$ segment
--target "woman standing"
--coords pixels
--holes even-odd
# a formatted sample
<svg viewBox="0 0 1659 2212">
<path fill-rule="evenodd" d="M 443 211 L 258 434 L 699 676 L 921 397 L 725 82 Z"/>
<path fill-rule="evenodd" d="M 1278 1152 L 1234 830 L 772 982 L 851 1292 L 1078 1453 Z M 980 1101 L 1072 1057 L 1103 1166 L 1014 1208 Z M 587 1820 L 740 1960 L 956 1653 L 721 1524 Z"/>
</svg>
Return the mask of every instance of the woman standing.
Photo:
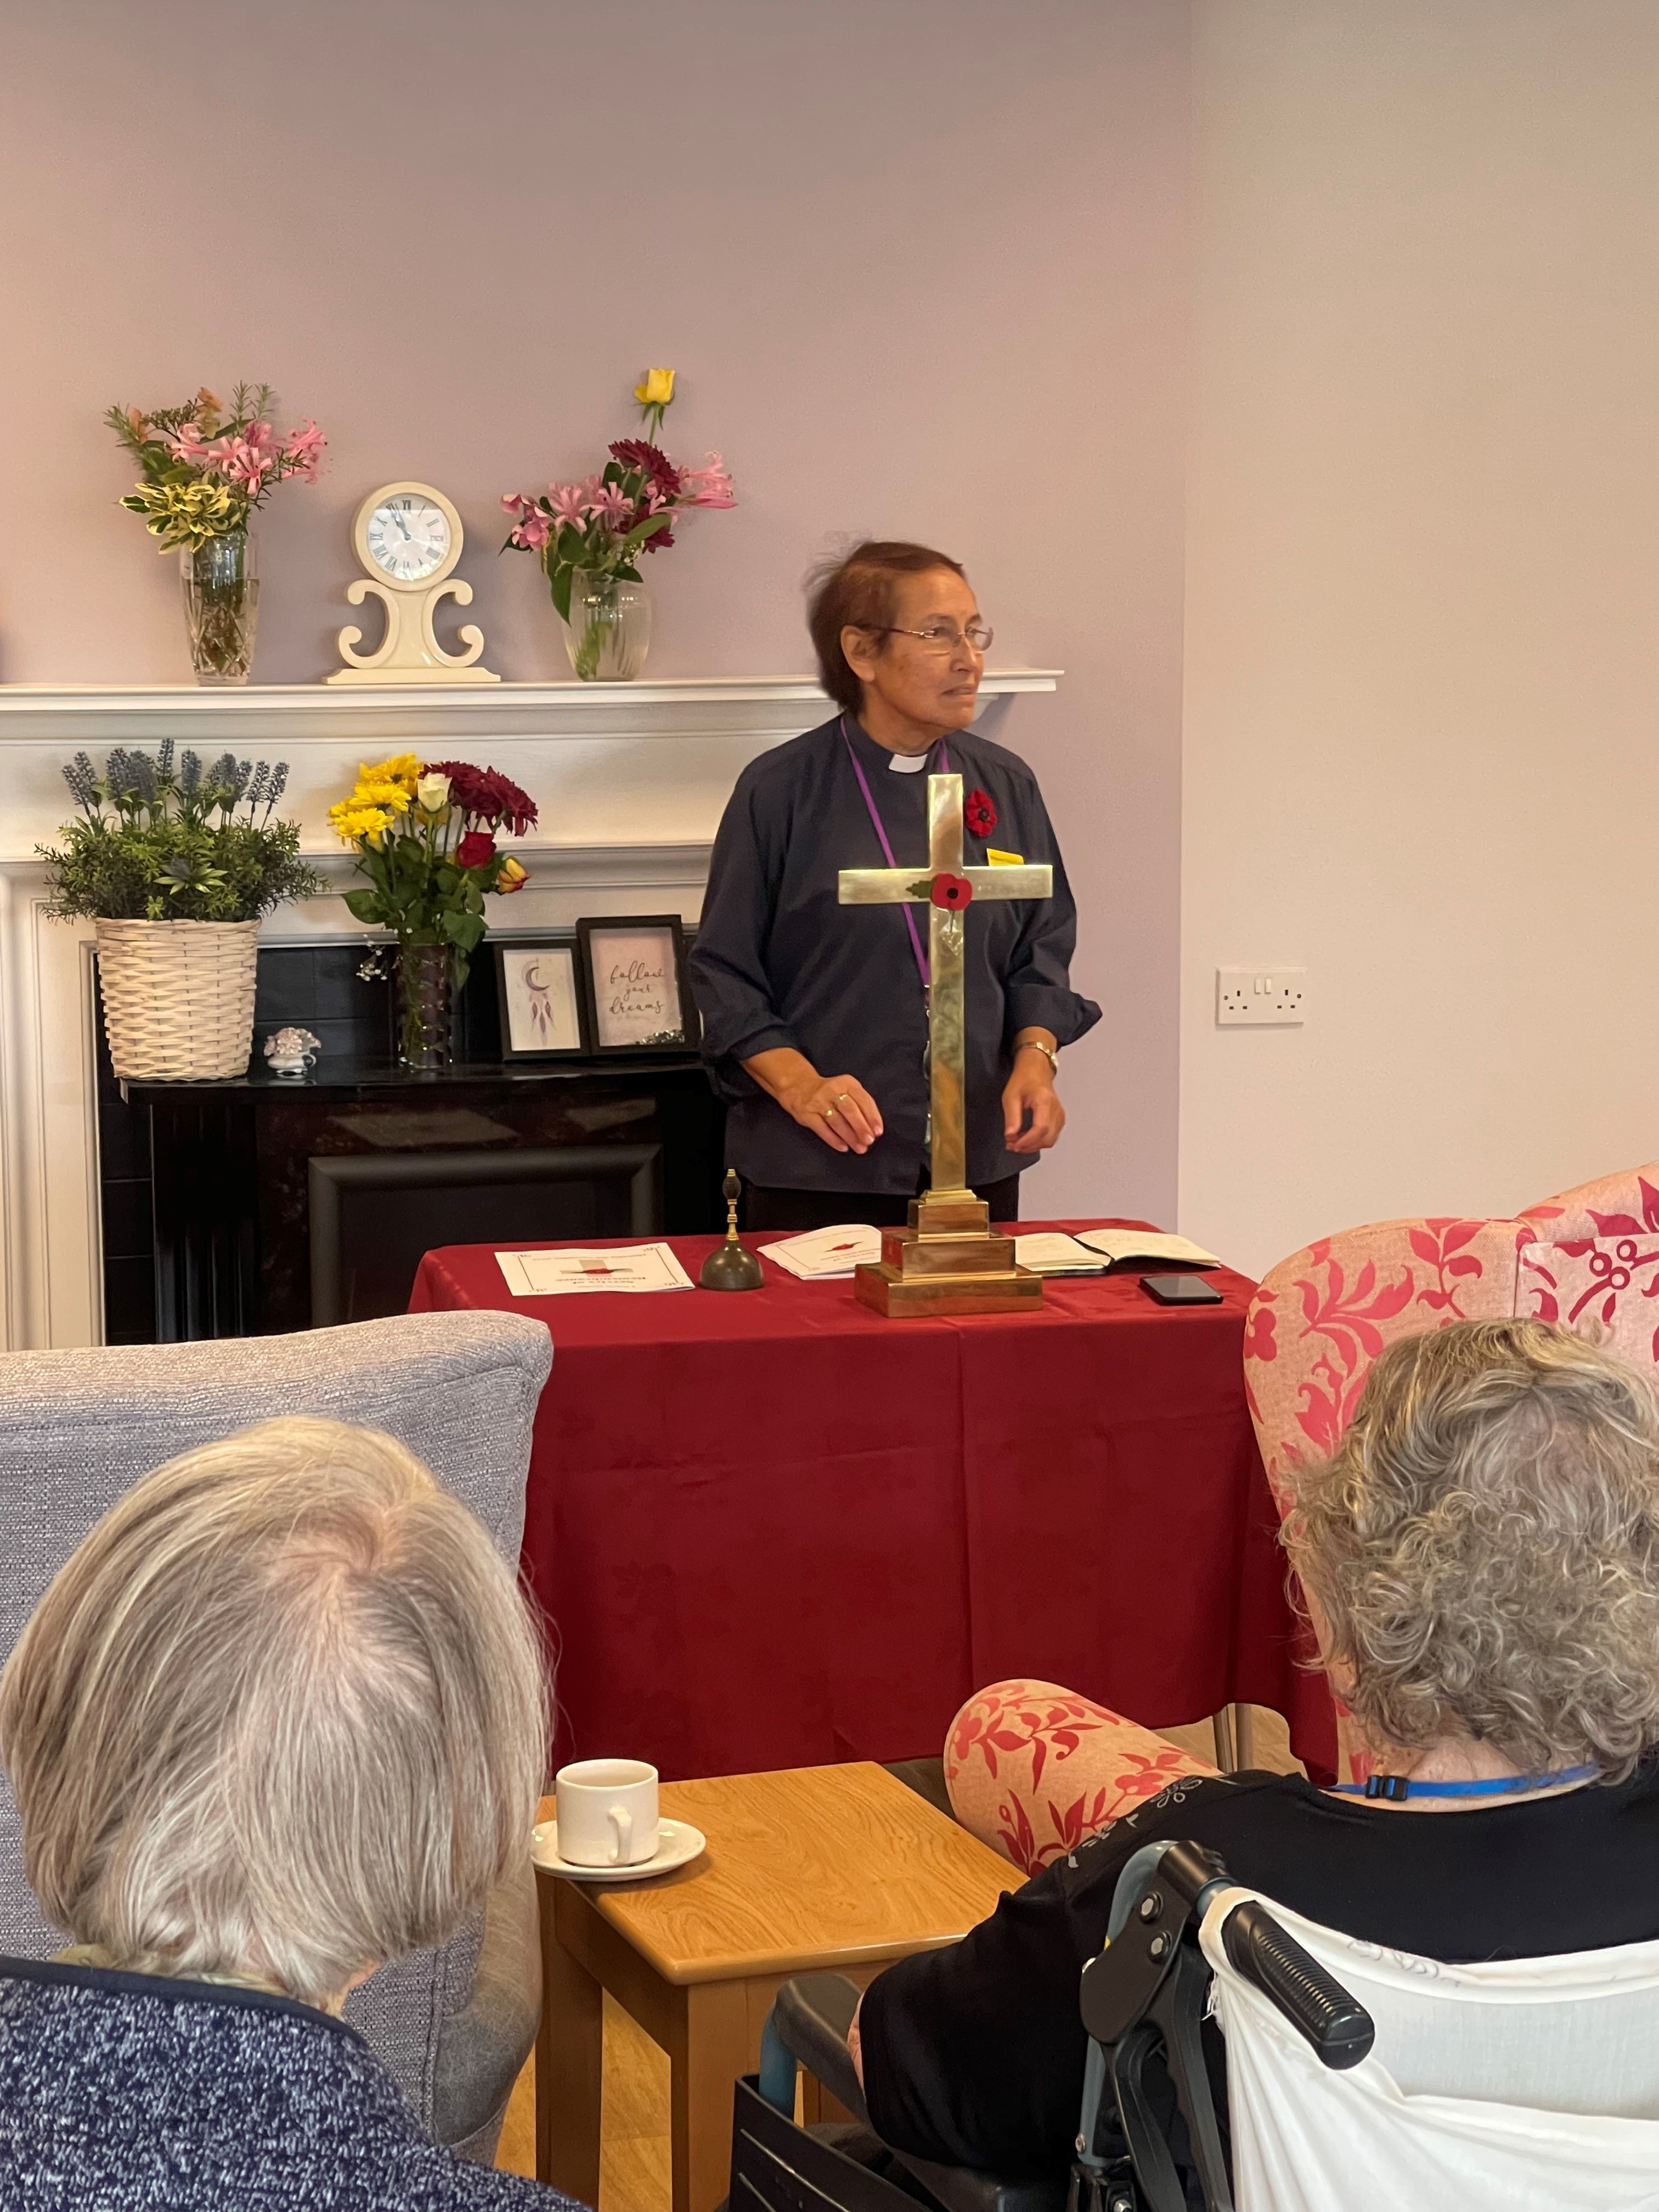
<svg viewBox="0 0 1659 2212">
<path fill-rule="evenodd" d="M 1059 1138 L 1066 1118 L 1054 1087 L 1058 1053 L 1099 1019 L 1099 1008 L 1069 988 L 1076 912 L 1036 777 L 1017 756 L 970 731 L 990 635 L 959 563 L 909 543 L 864 543 L 822 576 L 811 596 L 809 623 L 824 687 L 841 710 L 833 720 L 753 762 L 739 778 L 720 827 L 690 968 L 712 1079 L 728 1103 L 727 1158 L 748 1182 L 747 1224 L 752 1229 L 805 1230 L 851 1220 L 897 1225 L 927 1180 L 927 945 L 912 907 L 841 906 L 837 878 L 842 868 L 927 864 L 927 775 L 959 773 L 964 782 L 964 852 L 969 866 L 1006 855 L 1054 870 L 1051 900 L 975 902 L 965 914 L 967 1175 L 995 1221 L 1018 1218 L 1018 1175 Z"/>
</svg>

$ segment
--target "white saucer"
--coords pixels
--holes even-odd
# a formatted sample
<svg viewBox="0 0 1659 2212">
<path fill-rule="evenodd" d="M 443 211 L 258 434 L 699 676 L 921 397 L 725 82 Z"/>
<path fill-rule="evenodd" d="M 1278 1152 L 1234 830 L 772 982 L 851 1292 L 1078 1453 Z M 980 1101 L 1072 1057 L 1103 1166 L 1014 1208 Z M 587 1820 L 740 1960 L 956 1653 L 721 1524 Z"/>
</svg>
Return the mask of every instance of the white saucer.
<svg viewBox="0 0 1659 2212">
<path fill-rule="evenodd" d="M 664 1818 L 659 1820 L 658 1849 L 650 1859 L 629 1865 L 590 1865 L 568 1863 L 558 1855 L 556 1820 L 543 1822 L 532 1830 L 532 1860 L 541 1869 L 577 1881 L 605 1883 L 638 1881 L 659 1875 L 691 1862 L 707 1848 L 704 1833 L 691 1825 Z"/>
</svg>

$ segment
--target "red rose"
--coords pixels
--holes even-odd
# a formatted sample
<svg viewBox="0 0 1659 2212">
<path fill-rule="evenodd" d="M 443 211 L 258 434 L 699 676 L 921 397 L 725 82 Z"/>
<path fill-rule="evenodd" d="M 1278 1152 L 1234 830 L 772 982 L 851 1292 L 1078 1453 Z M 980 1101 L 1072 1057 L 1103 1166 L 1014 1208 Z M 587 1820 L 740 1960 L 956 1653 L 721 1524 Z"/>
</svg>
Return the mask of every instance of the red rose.
<svg viewBox="0 0 1659 2212">
<path fill-rule="evenodd" d="M 988 795 L 981 789 L 976 788 L 969 793 L 964 803 L 964 819 L 968 829 L 975 836 L 982 838 L 987 836 L 996 828 L 999 817 L 994 804 Z"/>
<path fill-rule="evenodd" d="M 464 868 L 483 866 L 495 858 L 496 848 L 494 838 L 486 832 L 476 830 L 467 832 L 459 841 L 455 854 L 457 865 Z"/>
<path fill-rule="evenodd" d="M 931 903 L 936 907 L 958 912 L 972 901 L 972 886 L 963 877 L 942 872 L 933 878 L 930 894 Z"/>
</svg>

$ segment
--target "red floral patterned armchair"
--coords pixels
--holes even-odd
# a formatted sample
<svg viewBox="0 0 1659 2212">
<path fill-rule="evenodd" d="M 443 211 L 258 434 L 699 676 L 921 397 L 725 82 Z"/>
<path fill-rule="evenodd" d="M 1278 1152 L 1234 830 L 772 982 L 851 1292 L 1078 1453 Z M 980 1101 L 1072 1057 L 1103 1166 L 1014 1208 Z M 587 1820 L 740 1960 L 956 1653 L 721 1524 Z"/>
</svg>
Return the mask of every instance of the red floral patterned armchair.
<svg viewBox="0 0 1659 2212">
<path fill-rule="evenodd" d="M 1285 1470 L 1304 1457 L 1332 1451 L 1348 1424 L 1370 1366 L 1389 1341 L 1457 1320 L 1524 1314 L 1594 1333 L 1634 1364 L 1659 1364 L 1659 1161 L 1538 1201 L 1513 1219 L 1420 1218 L 1373 1224 L 1323 1238 L 1269 1270 L 1249 1309 L 1244 1343 L 1246 1393 L 1269 1480 L 1282 1505 Z M 1346 1778 L 1362 1778 L 1366 1765 L 1339 1706 L 1340 1760 Z"/>
</svg>

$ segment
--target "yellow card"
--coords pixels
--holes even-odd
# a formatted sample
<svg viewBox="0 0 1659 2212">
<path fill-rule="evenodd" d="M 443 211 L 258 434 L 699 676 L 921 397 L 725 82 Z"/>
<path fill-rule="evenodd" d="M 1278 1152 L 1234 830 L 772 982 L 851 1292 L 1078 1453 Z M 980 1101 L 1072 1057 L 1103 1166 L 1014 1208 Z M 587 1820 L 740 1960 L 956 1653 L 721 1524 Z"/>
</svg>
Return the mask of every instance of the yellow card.
<svg viewBox="0 0 1659 2212">
<path fill-rule="evenodd" d="M 986 856 L 988 864 L 993 866 L 1020 866 L 1024 865 L 1023 856 L 987 847 Z"/>
</svg>

